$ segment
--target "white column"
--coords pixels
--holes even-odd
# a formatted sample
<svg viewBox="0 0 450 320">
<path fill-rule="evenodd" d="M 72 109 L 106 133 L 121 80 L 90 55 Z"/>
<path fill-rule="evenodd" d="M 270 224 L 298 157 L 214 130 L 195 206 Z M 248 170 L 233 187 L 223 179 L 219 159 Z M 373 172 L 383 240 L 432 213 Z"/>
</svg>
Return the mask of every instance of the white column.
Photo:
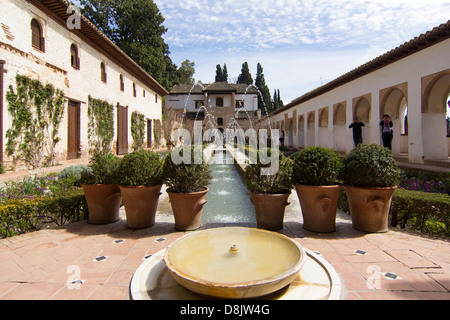
<svg viewBox="0 0 450 320">
<path fill-rule="evenodd" d="M 411 78 L 408 82 L 408 123 L 409 133 L 408 137 L 409 141 L 409 162 L 414 163 L 423 163 L 423 141 L 422 118 L 422 89 L 421 80 L 418 76 L 418 78 Z"/>
</svg>

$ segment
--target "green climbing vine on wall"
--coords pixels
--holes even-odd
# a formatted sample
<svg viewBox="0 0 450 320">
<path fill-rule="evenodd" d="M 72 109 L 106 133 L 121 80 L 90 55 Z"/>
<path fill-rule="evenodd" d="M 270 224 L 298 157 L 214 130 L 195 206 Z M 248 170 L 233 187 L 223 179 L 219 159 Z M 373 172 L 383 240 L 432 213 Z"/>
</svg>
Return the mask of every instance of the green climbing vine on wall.
<svg viewBox="0 0 450 320">
<path fill-rule="evenodd" d="M 111 151 L 114 134 L 114 106 L 103 100 L 92 98 L 89 94 L 88 103 L 88 117 L 89 121 L 88 126 L 89 152 L 90 156 L 107 153 Z"/>
<path fill-rule="evenodd" d="M 144 147 L 145 135 L 145 116 L 137 111 L 134 111 L 131 116 L 131 135 L 132 133 L 133 142 L 132 147 L 134 151 L 138 151 Z"/>
<path fill-rule="evenodd" d="M 64 113 L 64 109 L 67 101 L 63 96 L 63 91 L 56 89 L 50 84 L 45 85 L 38 80 L 34 80 L 26 76 L 16 75 L 16 92 L 11 84 L 6 94 L 6 98 L 11 121 L 11 126 L 6 133 L 7 142 L 6 147 L 6 154 L 12 158 L 15 167 L 18 161 L 23 161 L 34 169 L 39 167 L 43 164 L 49 164 L 53 165 L 56 157 L 55 149 L 60 139 L 58 136 L 59 129 Z"/>
</svg>

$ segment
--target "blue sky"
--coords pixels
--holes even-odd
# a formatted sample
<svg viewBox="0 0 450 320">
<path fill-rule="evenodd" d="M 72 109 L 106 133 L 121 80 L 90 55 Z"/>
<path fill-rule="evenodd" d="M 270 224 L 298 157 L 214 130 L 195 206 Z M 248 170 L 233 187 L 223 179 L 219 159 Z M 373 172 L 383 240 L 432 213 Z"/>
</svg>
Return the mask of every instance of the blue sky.
<svg viewBox="0 0 450 320">
<path fill-rule="evenodd" d="M 347 72 L 445 22 L 450 19 L 450 1 L 430 0 L 374 0 L 370 1 L 352 0 L 224 0 L 217 1 L 198 0 L 154 0 L 166 20 L 163 24 L 168 30 L 164 37 L 170 49 L 173 62 L 179 66 L 186 58 L 195 63 L 196 72 L 194 78 L 205 83 L 214 81 L 216 65 L 227 63 L 230 82 L 238 78 L 243 62 L 248 62 L 253 78 L 256 78 L 256 66 L 259 61 L 263 67 L 266 82 L 271 90 L 280 89 L 282 99 L 287 103 L 307 92 L 338 77 Z"/>
</svg>

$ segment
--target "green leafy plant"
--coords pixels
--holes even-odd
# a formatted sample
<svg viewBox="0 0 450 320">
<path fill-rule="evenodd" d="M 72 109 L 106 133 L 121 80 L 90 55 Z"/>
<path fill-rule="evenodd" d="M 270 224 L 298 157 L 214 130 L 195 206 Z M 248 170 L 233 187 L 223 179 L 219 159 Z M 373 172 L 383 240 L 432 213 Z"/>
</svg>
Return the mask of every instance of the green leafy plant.
<svg viewBox="0 0 450 320">
<path fill-rule="evenodd" d="M 141 150 L 139 151 L 135 151 L 124 156 L 120 163 L 117 174 L 117 183 L 124 186 L 151 186 L 163 184 L 163 158 L 160 154 L 147 150 Z"/>
<path fill-rule="evenodd" d="M 208 186 L 212 178 L 208 163 L 195 164 L 194 161 L 196 152 L 203 152 L 193 147 L 183 147 L 181 150 L 177 149 L 172 152 L 179 152 L 180 157 L 183 157 L 184 152 L 190 152 L 191 160 L 191 164 L 184 163 L 179 164 L 175 164 L 170 153 L 167 155 L 165 161 L 163 168 L 163 171 L 165 182 L 170 192 L 181 193 L 186 193 L 203 191 L 206 186 Z"/>
<path fill-rule="evenodd" d="M 34 80 L 25 76 L 16 75 L 16 93 L 11 85 L 6 95 L 6 99 L 8 103 L 8 110 L 11 120 L 11 127 L 6 133 L 7 142 L 5 150 L 8 156 L 12 157 L 14 165 L 19 161 L 23 161 L 32 168 L 36 168 L 40 167 L 42 163 L 54 165 L 54 161 L 56 157 L 55 150 L 57 143 L 61 140 L 58 136 L 59 128 L 63 117 L 66 101 L 61 90 L 55 88 L 50 84 L 45 85 L 38 80 Z"/>
<path fill-rule="evenodd" d="M 84 168 L 80 175 L 79 184 L 115 184 L 117 179 L 117 171 L 121 160 L 115 156 L 111 153 L 107 153 L 105 154 L 101 153 L 92 157 L 88 168 Z"/>
<path fill-rule="evenodd" d="M 391 207 L 391 226 L 418 231 L 424 233 L 450 237 L 450 198 L 447 194 L 433 193 L 397 189 L 394 194 Z"/>
<path fill-rule="evenodd" d="M 367 145 L 361 144 L 343 159 L 343 166 L 342 177 L 345 185 L 357 187 L 365 187 L 369 188 L 384 187 L 391 187 L 396 186 L 399 184 L 401 173 L 391 151 L 377 144 Z"/>
<path fill-rule="evenodd" d="M 331 149 L 323 148 L 325 147 L 310 147 L 296 154 L 292 157 L 293 161 L 293 174 L 292 178 L 294 183 L 303 185 L 320 186 L 335 185 L 339 183 L 340 174 L 343 166 L 341 158 Z"/>
<path fill-rule="evenodd" d="M 262 175 L 261 169 L 265 168 L 269 168 L 272 164 L 262 164 L 260 160 L 260 156 L 258 151 L 257 164 L 249 164 L 246 168 L 243 175 L 244 182 L 248 189 L 253 192 L 268 194 L 279 194 L 291 192 L 293 185 L 292 178 L 293 164 L 291 159 L 285 157 L 276 149 L 261 150 L 270 157 L 272 152 L 278 153 L 279 165 L 278 171 L 272 175 Z"/>
<path fill-rule="evenodd" d="M 145 116 L 137 111 L 134 111 L 131 116 L 131 133 L 133 140 L 132 148 L 135 151 L 142 149 L 144 145 L 145 137 Z"/>
<path fill-rule="evenodd" d="M 21 234 L 28 232 L 39 230 L 45 225 L 53 224 L 58 226 L 82 220 L 87 218 L 88 210 L 85 197 L 82 189 L 73 189 L 55 194 L 45 196 L 19 199 L 15 198 L 8 199 L 0 203 L 0 238 L 4 238 Z"/>
<path fill-rule="evenodd" d="M 114 135 L 114 106 L 103 100 L 93 98 L 89 95 L 88 100 L 88 117 L 89 121 L 88 126 L 88 136 L 90 148 L 88 153 L 93 156 L 94 156 L 100 153 L 110 153 Z"/>
</svg>

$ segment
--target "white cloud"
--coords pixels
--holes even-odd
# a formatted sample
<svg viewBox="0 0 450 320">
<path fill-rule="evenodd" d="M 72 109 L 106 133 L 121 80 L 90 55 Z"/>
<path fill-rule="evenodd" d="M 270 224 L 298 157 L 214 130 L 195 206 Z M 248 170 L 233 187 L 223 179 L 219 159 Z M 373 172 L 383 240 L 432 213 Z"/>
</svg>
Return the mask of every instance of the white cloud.
<svg viewBox="0 0 450 320">
<path fill-rule="evenodd" d="M 266 81 L 271 89 L 280 88 L 281 93 L 289 91 L 288 102 L 320 84 L 321 74 L 323 82 L 329 81 L 376 56 L 390 50 L 448 20 L 450 9 L 450 1 L 428 0 L 338 0 L 213 0 L 155 0 L 166 20 L 163 25 L 169 29 L 164 37 L 170 48 L 174 62 L 179 64 L 186 59 L 196 62 L 196 71 L 195 78 L 207 82 L 214 78 L 216 65 L 227 63 L 228 70 L 233 69 L 235 78 L 239 74 L 242 63 L 246 61 L 254 63 L 252 73 L 255 78 L 256 63 L 260 61 L 264 68 Z M 293 76 L 292 70 L 301 70 L 301 75 Z M 298 88 L 298 92 L 294 93 L 294 88 Z"/>
</svg>

